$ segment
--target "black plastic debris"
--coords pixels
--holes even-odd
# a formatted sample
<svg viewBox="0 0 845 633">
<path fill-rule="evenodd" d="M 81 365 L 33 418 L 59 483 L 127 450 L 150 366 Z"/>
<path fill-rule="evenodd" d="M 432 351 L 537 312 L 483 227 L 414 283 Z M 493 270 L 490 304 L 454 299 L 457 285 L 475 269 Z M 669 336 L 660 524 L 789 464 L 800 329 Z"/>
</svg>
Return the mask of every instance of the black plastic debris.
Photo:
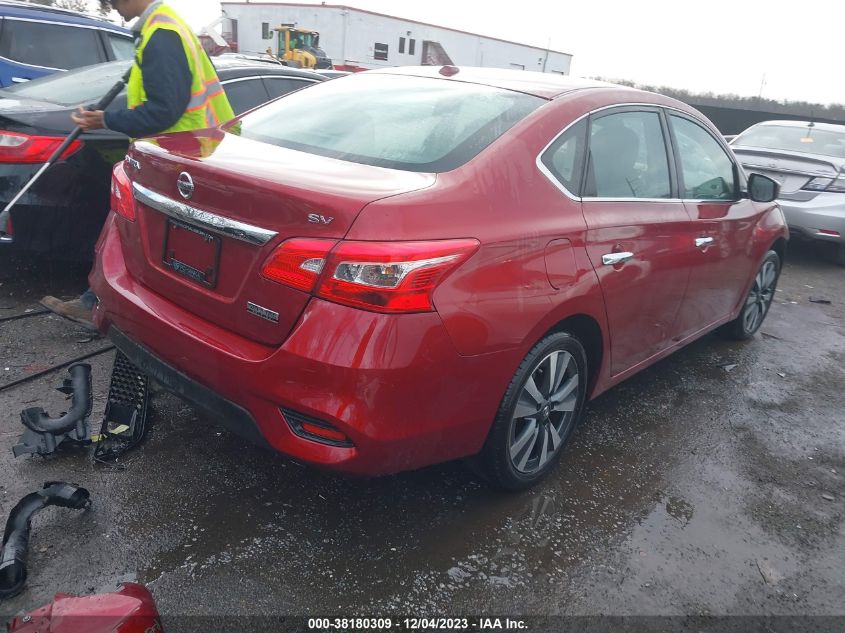
<svg viewBox="0 0 845 633">
<path fill-rule="evenodd" d="M 107 403 L 102 426 L 99 435 L 92 438 L 96 445 L 94 456 L 95 461 L 106 461 L 115 460 L 140 443 L 145 436 L 149 393 L 147 376 L 139 369 L 119 350 L 116 354 L 111 378 Z"/>
<path fill-rule="evenodd" d="M 68 367 L 70 378 L 65 379 L 59 391 L 68 395 L 72 402 L 70 410 L 62 414 L 57 418 L 51 418 L 45 410 L 39 407 L 26 409 L 21 412 L 21 421 L 26 428 L 18 443 L 13 448 L 14 457 L 30 454 L 47 455 L 55 452 L 60 445 L 67 441 L 79 443 L 86 443 L 90 441 L 90 434 L 88 422 L 92 406 L 91 365 L 80 363 Z"/>
<path fill-rule="evenodd" d="M 22 592 L 27 578 L 27 561 L 32 517 L 39 511 L 48 506 L 56 506 L 74 509 L 83 509 L 90 505 L 90 494 L 86 489 L 64 482 L 47 482 L 41 491 L 32 493 L 23 498 L 12 510 L 7 521 L 0 553 L 0 599 L 12 598 Z"/>
<path fill-rule="evenodd" d="M 809 301 L 813 303 L 826 305 L 830 305 L 832 304 L 831 300 L 825 299 L 827 298 L 815 297 L 809 297 Z"/>
</svg>

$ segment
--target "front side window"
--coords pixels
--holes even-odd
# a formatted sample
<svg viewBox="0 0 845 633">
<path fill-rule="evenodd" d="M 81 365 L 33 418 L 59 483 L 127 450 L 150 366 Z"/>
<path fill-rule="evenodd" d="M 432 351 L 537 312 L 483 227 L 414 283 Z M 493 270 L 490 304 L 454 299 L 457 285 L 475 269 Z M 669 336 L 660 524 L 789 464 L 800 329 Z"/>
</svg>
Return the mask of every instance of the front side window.
<svg viewBox="0 0 845 633">
<path fill-rule="evenodd" d="M 358 163 L 419 172 L 440 172 L 455 169 L 475 156 L 547 100 L 517 92 L 462 82 L 375 73 L 347 77 L 342 81 L 327 81 L 293 93 L 243 117 L 239 133 L 235 127 L 229 130 L 252 139 L 292 149 Z"/>
<path fill-rule="evenodd" d="M 733 162 L 711 134 L 699 125 L 683 117 L 669 115 L 681 164 L 682 197 L 687 199 L 706 200 L 734 200 L 737 192 Z"/>
<path fill-rule="evenodd" d="M 2 37 L 0 37 L 0 56 L 25 64 L 64 70 L 85 66 L 105 61 L 97 31 L 93 29 L 62 25 L 6 19 L 3 24 Z"/>
<path fill-rule="evenodd" d="M 670 171 L 665 142 L 659 115 L 655 112 L 638 112 L 632 111 L 606 115 L 592 120 L 590 132 L 588 169 L 585 196 L 593 197 L 662 199 L 671 197 Z"/>
</svg>

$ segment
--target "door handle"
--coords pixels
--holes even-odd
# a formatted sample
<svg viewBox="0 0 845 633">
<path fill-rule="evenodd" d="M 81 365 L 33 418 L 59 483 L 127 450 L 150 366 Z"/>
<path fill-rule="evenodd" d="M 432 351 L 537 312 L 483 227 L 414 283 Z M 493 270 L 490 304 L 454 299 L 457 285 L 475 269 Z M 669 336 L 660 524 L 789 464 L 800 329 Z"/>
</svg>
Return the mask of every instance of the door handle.
<svg viewBox="0 0 845 633">
<path fill-rule="evenodd" d="M 713 244 L 715 240 L 713 237 L 700 237 L 695 239 L 695 246 L 698 248 L 702 248 Z"/>
<path fill-rule="evenodd" d="M 624 263 L 634 258 L 634 253 L 630 252 L 616 252 L 614 253 L 606 254 L 602 256 L 602 263 L 605 265 L 610 265 L 612 266 Z"/>
</svg>

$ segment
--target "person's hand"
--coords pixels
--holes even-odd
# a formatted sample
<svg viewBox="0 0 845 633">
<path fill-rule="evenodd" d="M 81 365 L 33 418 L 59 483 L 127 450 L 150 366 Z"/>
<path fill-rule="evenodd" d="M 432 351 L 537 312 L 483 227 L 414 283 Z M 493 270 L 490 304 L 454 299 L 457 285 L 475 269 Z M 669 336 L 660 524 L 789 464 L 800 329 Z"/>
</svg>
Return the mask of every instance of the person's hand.
<svg viewBox="0 0 845 633">
<path fill-rule="evenodd" d="M 87 131 L 105 128 L 104 113 L 103 111 L 90 111 L 80 108 L 77 112 L 71 113 L 71 117 L 75 124 Z"/>
</svg>

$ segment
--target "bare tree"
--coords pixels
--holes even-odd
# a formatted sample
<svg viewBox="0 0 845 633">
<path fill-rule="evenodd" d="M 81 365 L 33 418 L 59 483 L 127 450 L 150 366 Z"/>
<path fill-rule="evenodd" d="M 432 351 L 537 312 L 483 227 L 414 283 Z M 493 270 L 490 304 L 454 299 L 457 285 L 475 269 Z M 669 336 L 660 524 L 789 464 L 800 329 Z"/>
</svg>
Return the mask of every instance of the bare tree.
<svg viewBox="0 0 845 633">
<path fill-rule="evenodd" d="M 88 0 L 27 0 L 28 2 L 45 6 L 54 6 L 58 8 L 66 9 L 86 13 L 96 8 L 96 11 L 106 16 L 109 12 L 102 9 L 99 2 Z"/>
<path fill-rule="evenodd" d="M 90 10 L 91 6 L 87 0 L 56 0 L 54 5 L 60 8 L 72 10 L 84 13 Z"/>
<path fill-rule="evenodd" d="M 824 104 L 812 103 L 804 101 L 782 101 L 757 97 L 740 96 L 735 94 L 715 94 L 711 92 L 698 93 L 664 86 L 643 85 L 629 80 L 611 79 L 596 77 L 594 78 L 600 80 L 660 93 L 697 106 L 701 105 L 754 110 L 761 110 L 773 113 L 779 113 L 812 118 L 816 117 L 837 120 L 845 120 L 845 104 L 839 103 Z"/>
</svg>

